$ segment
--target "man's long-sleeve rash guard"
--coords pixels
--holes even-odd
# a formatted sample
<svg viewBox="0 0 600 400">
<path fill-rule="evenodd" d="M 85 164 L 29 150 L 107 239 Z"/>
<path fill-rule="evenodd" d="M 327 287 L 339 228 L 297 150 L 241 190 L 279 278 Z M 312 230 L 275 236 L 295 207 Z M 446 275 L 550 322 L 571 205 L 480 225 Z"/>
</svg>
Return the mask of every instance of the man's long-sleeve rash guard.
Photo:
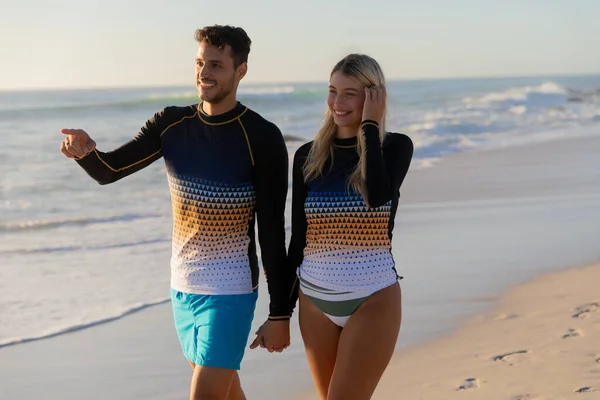
<svg viewBox="0 0 600 400">
<path fill-rule="evenodd" d="M 96 150 L 77 162 L 93 178 L 101 184 L 112 183 L 145 167 L 161 157 L 164 157 L 172 202 L 173 222 L 171 269 L 171 285 L 173 289 L 187 293 L 204 294 L 239 294 L 250 293 L 258 287 L 259 271 L 255 240 L 255 215 L 258 222 L 258 234 L 270 297 L 270 319 L 288 319 L 291 313 L 290 294 L 293 278 L 286 270 L 284 214 L 288 185 L 288 153 L 280 130 L 273 124 L 238 102 L 234 109 L 224 114 L 213 116 L 204 114 L 200 105 L 181 107 L 167 107 L 150 119 L 133 139 L 113 151 L 103 152 Z"/>
</svg>

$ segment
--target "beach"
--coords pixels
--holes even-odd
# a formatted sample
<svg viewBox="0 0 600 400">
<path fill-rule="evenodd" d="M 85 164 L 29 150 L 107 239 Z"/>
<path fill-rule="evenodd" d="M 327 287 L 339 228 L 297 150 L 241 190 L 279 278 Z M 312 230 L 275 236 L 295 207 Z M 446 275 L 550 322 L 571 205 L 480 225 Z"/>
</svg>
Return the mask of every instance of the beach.
<svg viewBox="0 0 600 400">
<path fill-rule="evenodd" d="M 392 244 L 403 292 L 403 322 L 396 353 L 375 395 L 374 399 L 502 399 L 517 400 L 600 399 L 600 332 L 600 266 L 600 125 L 590 122 L 580 125 L 501 135 L 490 141 L 441 154 L 421 153 L 427 147 L 416 133 L 411 135 L 417 146 L 416 160 L 403 185 Z M 43 180 L 45 209 L 39 212 L 39 222 L 20 223 L 38 204 L 16 208 L 14 219 L 2 224 L 0 280 L 0 399 L 187 399 L 191 372 L 179 349 L 168 300 L 169 208 L 162 166 L 101 189 L 66 159 L 44 154 L 23 168 L 30 176 L 43 175 L 45 164 L 56 168 L 56 181 Z M 315 398 L 295 315 L 292 319 L 292 346 L 282 354 L 270 354 L 260 349 L 247 351 L 240 375 L 248 399 L 275 400 Z M 17 171 L 6 169 L 5 195 L 27 193 L 27 181 L 19 181 Z M 268 298 L 262 278 L 253 332 L 267 317 Z M 43 148 L 60 143 L 61 135 L 43 138 Z M 104 137 L 103 149 L 124 139 Z M 164 189 L 146 202 L 141 200 L 156 187 Z M 102 210 L 99 214 L 88 215 L 84 203 Z M 291 155 L 298 143 L 288 143 Z M 114 198 L 114 209 L 105 207 Z M 131 197 L 132 206 L 121 202 Z"/>
<path fill-rule="evenodd" d="M 600 291 L 597 286 L 600 281 L 600 264 L 540 276 L 528 283 L 510 289 L 503 293 L 491 311 L 471 318 L 449 337 L 431 342 L 417 348 L 398 351 L 375 394 L 374 399 L 466 399 L 509 400 L 600 399 Z"/>
</svg>

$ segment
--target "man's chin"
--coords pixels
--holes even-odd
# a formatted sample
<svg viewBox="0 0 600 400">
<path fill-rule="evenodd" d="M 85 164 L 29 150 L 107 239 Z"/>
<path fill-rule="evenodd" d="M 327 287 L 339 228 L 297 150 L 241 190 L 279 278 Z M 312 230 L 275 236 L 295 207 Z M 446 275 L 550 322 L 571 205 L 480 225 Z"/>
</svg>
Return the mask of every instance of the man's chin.
<svg viewBox="0 0 600 400">
<path fill-rule="evenodd" d="M 221 102 L 222 100 L 222 98 L 215 98 L 214 96 L 210 96 L 204 93 L 199 93 L 199 99 L 203 101 L 204 102 L 211 104 L 217 104 Z"/>
</svg>

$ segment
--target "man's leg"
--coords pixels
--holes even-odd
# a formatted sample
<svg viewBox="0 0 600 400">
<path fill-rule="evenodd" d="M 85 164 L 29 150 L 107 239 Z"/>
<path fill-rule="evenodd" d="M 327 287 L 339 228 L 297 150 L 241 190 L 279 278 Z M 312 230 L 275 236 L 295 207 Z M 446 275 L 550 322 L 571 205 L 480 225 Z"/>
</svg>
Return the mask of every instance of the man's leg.
<svg viewBox="0 0 600 400">
<path fill-rule="evenodd" d="M 230 388 L 228 400 L 247 400 L 245 395 L 242 389 L 240 380 L 239 375 L 236 371 L 232 379 L 231 385 Z"/>
<path fill-rule="evenodd" d="M 235 370 L 231 381 L 228 396 L 224 399 L 231 400 L 247 400 L 243 391 L 241 385 L 238 372 Z M 202 368 L 206 369 L 211 367 L 205 367 L 197 366 L 191 362 L 189 363 L 194 373 L 192 383 L 191 397 L 193 400 L 194 388 L 194 384 L 202 385 L 202 382 L 198 381 L 195 382 L 194 379 L 196 379 L 196 368 Z M 208 376 L 207 375 L 206 371 L 202 372 L 198 371 L 198 375 Z M 195 390 L 199 393 L 203 393 L 202 390 Z"/>
<path fill-rule="evenodd" d="M 194 370 L 191 384 L 190 395 L 190 400 L 228 400 L 228 397 L 234 375 L 236 374 L 236 370 L 231 370 L 197 365 Z"/>
</svg>

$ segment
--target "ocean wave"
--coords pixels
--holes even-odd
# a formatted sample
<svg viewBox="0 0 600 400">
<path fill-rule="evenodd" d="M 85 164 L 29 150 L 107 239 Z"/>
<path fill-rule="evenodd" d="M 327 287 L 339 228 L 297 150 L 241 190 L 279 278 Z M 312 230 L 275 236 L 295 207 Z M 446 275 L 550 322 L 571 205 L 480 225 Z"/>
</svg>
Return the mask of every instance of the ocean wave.
<svg viewBox="0 0 600 400">
<path fill-rule="evenodd" d="M 504 91 L 487 93 L 479 97 L 466 97 L 462 99 L 462 103 L 468 108 L 487 107 L 492 106 L 494 107 L 503 106 L 507 109 L 522 106 L 529 108 L 546 108 L 563 106 L 566 102 L 568 98 L 568 90 L 557 83 L 551 82 L 547 82 L 537 86 L 529 86 L 512 88 Z"/>
<path fill-rule="evenodd" d="M 51 329 L 43 333 L 35 335 L 0 340 L 0 348 L 56 337 L 61 335 L 86 329 L 117 320 L 150 307 L 167 303 L 171 300 L 167 298 L 150 302 L 142 303 L 134 305 L 112 315 L 99 318 L 89 322 L 83 322 L 63 327 Z"/>
<path fill-rule="evenodd" d="M 0 113 L 26 112 L 61 111 L 73 111 L 94 108 L 134 108 L 136 107 L 155 104 L 158 108 L 169 104 L 191 104 L 198 101 L 196 94 L 194 92 L 188 95 L 184 93 L 180 94 L 166 95 L 151 95 L 147 97 L 127 100 L 125 99 L 119 99 L 100 101 L 83 101 L 78 103 L 48 104 L 17 104 L 4 109 L 0 109 Z"/>
<path fill-rule="evenodd" d="M 488 145 L 494 142 L 517 138 L 523 142 L 527 142 L 526 138 L 539 132 L 553 131 L 557 129 L 596 123 L 600 120 L 600 96 L 596 95 L 597 90 L 576 90 L 565 87 L 553 82 L 548 82 L 535 86 L 514 87 L 501 91 L 489 92 L 462 98 L 458 101 L 449 102 L 438 109 L 414 113 L 404 120 L 391 119 L 393 123 L 401 126 L 400 130 L 410 135 L 416 147 L 415 157 L 433 160 L 441 156 Z M 572 100 L 575 92 L 584 100 L 576 102 Z M 434 165 L 435 161 L 422 164 Z M 547 134 L 549 140 L 553 134 Z"/>
<path fill-rule="evenodd" d="M 103 97 L 94 91 L 94 97 L 80 98 L 76 101 L 70 100 L 61 100 L 58 96 L 65 93 L 57 94 L 57 98 L 47 100 L 43 102 L 19 102 L 18 100 L 0 104 L 0 113 L 6 113 L 32 111 L 50 111 L 57 110 L 64 111 L 94 108 L 131 108 L 154 105 L 159 108 L 168 105 L 184 105 L 193 104 L 199 102 L 196 90 L 187 90 L 183 89 L 162 92 L 158 90 L 134 95 L 107 92 Z M 242 99 L 278 98 L 282 96 L 289 96 L 300 97 L 318 94 L 320 96 L 323 91 L 309 88 L 300 89 L 293 85 L 283 85 L 279 86 L 267 85 L 265 86 L 245 86 L 238 89 L 238 96 Z"/>
<path fill-rule="evenodd" d="M 126 221 L 130 221 L 149 218 L 156 218 L 162 216 L 159 214 L 122 214 L 124 215 L 119 215 L 103 217 L 92 217 L 88 218 L 84 217 L 76 218 L 68 218 L 49 220 L 34 220 L 18 221 L 0 222 L 0 232 L 13 232 L 37 230 L 49 229 L 53 229 L 64 226 L 83 226 L 93 224 L 99 224 Z"/>
<path fill-rule="evenodd" d="M 140 246 L 161 243 L 170 243 L 172 239 L 166 238 L 155 238 L 157 239 L 142 240 L 130 242 L 111 244 L 104 245 L 84 246 L 74 245 L 76 246 L 57 246 L 34 248 L 29 248 L 13 249 L 5 251 L 0 251 L 0 255 L 13 255 L 17 254 L 22 255 L 27 254 L 54 253 L 78 251 L 93 251 Z"/>
<path fill-rule="evenodd" d="M 253 87 L 239 87 L 237 94 L 243 96 L 255 96 L 274 95 L 278 95 L 294 93 L 297 89 L 292 85 L 287 85 L 283 86 L 275 86 Z"/>
</svg>

